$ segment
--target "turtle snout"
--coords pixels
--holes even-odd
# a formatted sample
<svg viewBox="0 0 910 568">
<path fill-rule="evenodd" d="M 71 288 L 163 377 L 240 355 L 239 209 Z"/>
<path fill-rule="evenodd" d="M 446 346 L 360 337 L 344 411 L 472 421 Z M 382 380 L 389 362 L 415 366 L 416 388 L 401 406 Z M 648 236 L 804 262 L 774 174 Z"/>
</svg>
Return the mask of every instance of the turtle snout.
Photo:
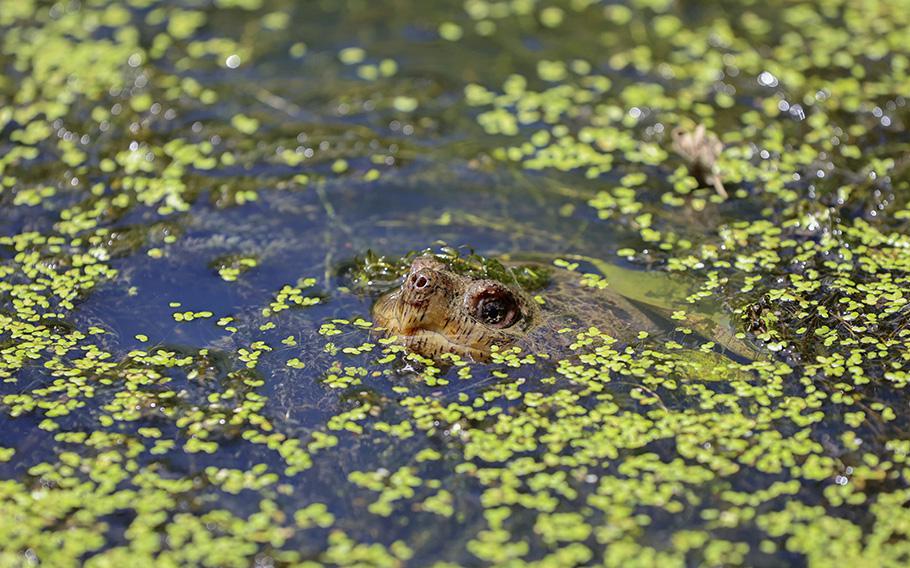
<svg viewBox="0 0 910 568">
<path fill-rule="evenodd" d="M 404 291 L 405 298 L 412 301 L 421 301 L 425 300 L 431 296 L 436 288 L 436 284 L 439 279 L 439 274 L 434 270 L 427 268 L 415 271 L 410 274 L 402 287 Z"/>
<path fill-rule="evenodd" d="M 422 291 L 428 289 L 432 284 L 432 280 L 431 275 L 423 274 L 412 274 L 409 279 L 409 284 L 411 288 L 415 291 Z"/>
<path fill-rule="evenodd" d="M 422 268 L 409 274 L 406 280 L 402 285 L 403 299 L 410 303 L 421 303 L 425 302 L 434 294 L 441 279 L 441 275 L 437 271 L 427 268 Z"/>
</svg>

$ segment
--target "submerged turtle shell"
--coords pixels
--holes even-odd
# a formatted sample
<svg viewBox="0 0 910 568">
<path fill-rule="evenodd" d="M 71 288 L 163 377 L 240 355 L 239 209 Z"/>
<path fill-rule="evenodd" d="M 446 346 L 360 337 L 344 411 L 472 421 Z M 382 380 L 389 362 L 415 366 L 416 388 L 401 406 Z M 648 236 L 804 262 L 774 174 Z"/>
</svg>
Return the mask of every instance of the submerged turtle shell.
<svg viewBox="0 0 910 568">
<path fill-rule="evenodd" d="M 540 266 L 549 272 L 549 283 L 534 296 L 515 281 L 510 282 L 477 275 L 459 273 L 437 257 L 422 256 L 415 259 L 399 287 L 380 297 L 372 309 L 375 322 L 411 350 L 428 357 L 437 358 L 449 353 L 476 360 L 488 359 L 494 346 L 504 347 L 517 344 L 531 352 L 552 353 L 563 350 L 572 339 L 558 332 L 562 329 L 594 327 L 624 343 L 634 340 L 641 331 L 654 332 L 660 327 L 632 302 L 611 290 L 584 286 L 576 273 Z"/>
<path fill-rule="evenodd" d="M 602 288 L 585 285 L 577 273 L 562 269 L 553 269 L 550 284 L 538 294 L 542 300 L 540 324 L 530 331 L 522 343 L 531 351 L 543 353 L 556 353 L 563 349 L 575 339 L 575 334 L 559 333 L 565 329 L 578 330 L 596 327 L 599 331 L 616 339 L 621 343 L 628 343 L 636 340 L 641 332 L 653 334 L 662 330 L 662 324 L 646 312 L 637 304 L 608 287 Z"/>
</svg>

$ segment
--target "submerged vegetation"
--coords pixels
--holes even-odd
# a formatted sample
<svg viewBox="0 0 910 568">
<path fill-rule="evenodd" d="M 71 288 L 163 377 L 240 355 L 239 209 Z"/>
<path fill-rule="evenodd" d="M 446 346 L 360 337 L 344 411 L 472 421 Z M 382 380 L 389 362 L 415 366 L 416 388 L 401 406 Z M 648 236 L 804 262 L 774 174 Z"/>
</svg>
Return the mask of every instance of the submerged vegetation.
<svg viewBox="0 0 910 568">
<path fill-rule="evenodd" d="M 423 256 L 429 256 L 441 262 L 453 273 L 479 279 L 490 279 L 507 284 L 513 284 L 529 291 L 536 291 L 542 289 L 549 282 L 548 267 L 528 264 L 505 265 L 498 259 L 484 257 L 472 252 L 464 254 L 457 249 L 443 246 L 437 251 L 430 249 L 415 251 L 393 257 L 381 256 L 370 250 L 361 258 L 355 258 L 349 266 L 343 268 L 342 272 L 351 282 L 355 289 L 370 290 L 374 289 L 387 290 L 408 272 L 414 259 Z"/>
<path fill-rule="evenodd" d="M 0 427 L 0 565 L 425 565 L 548 565 L 905 564 L 910 562 L 910 145 L 910 12 L 902 0 L 695 3 L 681 0 L 466 0 L 452 3 L 259 0 L 0 1 Z M 625 345 L 595 327 L 562 330 L 574 340 L 562 354 L 499 349 L 490 363 L 424 361 L 371 330 L 370 302 L 379 288 L 392 285 L 410 257 L 439 241 L 474 249 L 476 256 L 441 253 L 465 272 L 533 284 L 545 275 L 516 272 L 489 258 L 518 253 L 548 255 L 588 286 L 611 286 L 630 298 L 665 292 L 656 282 L 673 282 L 674 331 Z M 718 138 L 708 176 L 722 181 L 723 193 L 674 151 L 672 132 L 696 132 L 700 125 Z M 721 353 L 724 342 L 689 329 L 687 315 L 716 312 L 760 352 L 755 358 Z"/>
</svg>

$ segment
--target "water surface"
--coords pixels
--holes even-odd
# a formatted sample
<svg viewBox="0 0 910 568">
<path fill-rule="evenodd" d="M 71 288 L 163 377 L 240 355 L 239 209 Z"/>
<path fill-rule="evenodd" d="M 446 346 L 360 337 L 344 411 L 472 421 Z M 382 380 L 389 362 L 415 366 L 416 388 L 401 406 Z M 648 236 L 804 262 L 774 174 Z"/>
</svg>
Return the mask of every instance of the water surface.
<svg viewBox="0 0 910 568">
<path fill-rule="evenodd" d="M 0 428 L 0 565 L 107 565 L 130 563 L 229 565 L 521 565 L 828 565 L 834 562 L 891 565 L 910 562 L 908 376 L 908 112 L 909 12 L 904 1 L 723 3 L 554 1 L 465 2 L 216 0 L 39 2 L 0 0 Z M 577 339 L 571 348 L 549 353 L 506 352 L 489 363 L 432 364 L 409 355 L 370 329 L 370 307 L 379 289 L 352 281 L 350 269 L 371 251 L 390 258 L 446 245 L 482 255 L 542 258 L 640 300 L 659 298 L 665 333 L 626 345 L 587 325 L 564 331 Z M 672 147 L 670 131 L 698 124 L 718 134 L 725 148 L 716 167 L 730 197 L 698 185 Z M 733 333 L 756 352 L 748 358 L 723 349 Z M 706 319 L 726 322 L 720 329 L 697 326 Z"/>
</svg>

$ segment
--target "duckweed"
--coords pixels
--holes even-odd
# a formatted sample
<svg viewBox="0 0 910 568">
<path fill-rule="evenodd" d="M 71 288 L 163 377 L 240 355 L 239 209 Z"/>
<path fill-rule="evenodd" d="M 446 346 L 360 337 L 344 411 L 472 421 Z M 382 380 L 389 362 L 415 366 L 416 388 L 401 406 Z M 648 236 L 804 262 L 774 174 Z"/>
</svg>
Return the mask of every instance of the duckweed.
<svg viewBox="0 0 910 568">
<path fill-rule="evenodd" d="M 0 420 L 6 434 L 0 454 L 0 564 L 90 565 L 572 565 L 905 564 L 910 561 L 910 449 L 908 434 L 910 215 L 907 144 L 910 17 L 902 1 L 874 0 L 689 6 L 666 1 L 486 1 L 404 8 L 356 0 L 293 5 L 274 1 L 44 3 L 0 0 Z M 453 357 L 434 362 L 406 352 L 369 322 L 370 300 L 396 284 L 416 255 L 429 253 L 463 273 L 524 285 L 546 306 L 551 270 L 568 271 L 593 293 L 607 287 L 636 301 L 666 307 L 666 330 L 625 345 L 594 325 L 567 326 L 563 351 L 503 346 L 484 364 Z M 703 181 L 673 148 L 673 129 L 692 133 L 701 125 L 719 138 L 711 174 L 723 180 L 723 193 Z M 724 345 L 747 345 L 752 353 L 725 352 Z"/>
</svg>

